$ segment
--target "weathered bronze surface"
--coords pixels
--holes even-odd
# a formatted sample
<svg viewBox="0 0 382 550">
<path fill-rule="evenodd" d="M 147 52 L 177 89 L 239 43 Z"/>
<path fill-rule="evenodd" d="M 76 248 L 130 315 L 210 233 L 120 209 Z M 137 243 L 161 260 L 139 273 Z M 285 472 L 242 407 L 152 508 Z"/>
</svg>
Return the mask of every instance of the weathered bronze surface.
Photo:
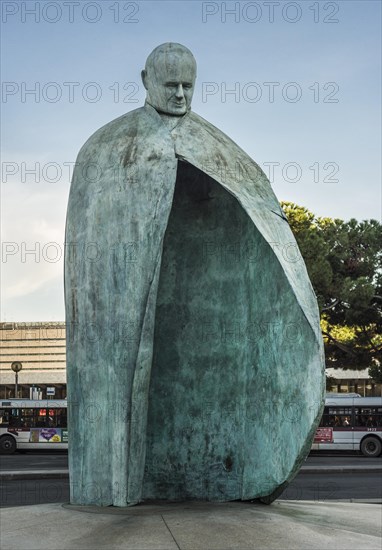
<svg viewBox="0 0 382 550">
<path fill-rule="evenodd" d="M 163 499 L 242 500 L 260 498 L 270 503 L 294 477 L 309 450 L 322 407 L 324 387 L 324 358 L 316 300 L 293 235 L 267 179 L 257 164 L 223 133 L 190 110 L 197 67 L 190 51 L 178 44 L 169 43 L 158 47 L 149 57 L 141 77 L 148 91 L 146 105 L 118 118 L 97 131 L 81 149 L 74 172 L 67 215 L 65 273 L 69 423 L 69 449 L 72 504 L 128 506 L 149 498 Z"/>
</svg>

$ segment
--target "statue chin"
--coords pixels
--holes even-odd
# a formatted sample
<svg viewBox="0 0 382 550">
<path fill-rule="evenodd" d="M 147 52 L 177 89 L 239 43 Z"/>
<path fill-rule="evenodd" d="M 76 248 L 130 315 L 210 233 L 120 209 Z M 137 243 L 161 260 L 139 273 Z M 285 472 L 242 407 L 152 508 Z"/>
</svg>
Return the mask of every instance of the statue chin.
<svg viewBox="0 0 382 550">
<path fill-rule="evenodd" d="M 184 116 L 186 113 L 190 111 L 191 107 L 186 105 L 178 109 L 175 107 L 170 107 L 167 105 L 163 106 L 155 102 L 152 102 L 148 99 L 146 99 L 146 104 L 147 104 L 154 108 L 160 115 L 164 115 L 176 117 Z"/>
<path fill-rule="evenodd" d="M 168 116 L 173 117 L 180 117 L 185 115 L 185 114 L 190 110 L 186 108 L 181 111 L 167 111 L 169 110 L 164 111 L 157 109 L 157 110 L 159 114 Z"/>
</svg>

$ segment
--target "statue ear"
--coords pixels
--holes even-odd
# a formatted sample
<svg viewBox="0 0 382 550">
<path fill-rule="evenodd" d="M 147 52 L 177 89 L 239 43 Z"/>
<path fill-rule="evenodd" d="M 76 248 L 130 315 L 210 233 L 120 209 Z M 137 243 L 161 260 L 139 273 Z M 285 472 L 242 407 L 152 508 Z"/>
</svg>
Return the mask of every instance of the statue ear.
<svg viewBox="0 0 382 550">
<path fill-rule="evenodd" d="M 142 70 L 141 72 L 141 76 L 143 84 L 146 90 L 148 89 L 147 82 L 147 72 L 146 70 Z"/>
</svg>

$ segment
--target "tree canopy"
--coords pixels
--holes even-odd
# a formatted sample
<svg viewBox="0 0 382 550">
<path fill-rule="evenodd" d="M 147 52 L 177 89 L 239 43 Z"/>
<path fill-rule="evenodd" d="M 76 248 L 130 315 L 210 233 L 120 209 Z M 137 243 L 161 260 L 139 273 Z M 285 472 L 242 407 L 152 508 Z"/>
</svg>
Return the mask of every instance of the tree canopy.
<svg viewBox="0 0 382 550">
<path fill-rule="evenodd" d="M 307 209 L 290 202 L 281 202 L 282 206 L 298 244 L 318 300 L 321 317 L 321 326 L 325 345 L 326 363 L 328 367 L 348 369 L 361 369 L 372 367 L 375 374 L 381 370 L 382 357 L 382 225 L 375 220 L 358 221 L 354 219 L 346 221 L 324 217 L 317 217 Z"/>
</svg>

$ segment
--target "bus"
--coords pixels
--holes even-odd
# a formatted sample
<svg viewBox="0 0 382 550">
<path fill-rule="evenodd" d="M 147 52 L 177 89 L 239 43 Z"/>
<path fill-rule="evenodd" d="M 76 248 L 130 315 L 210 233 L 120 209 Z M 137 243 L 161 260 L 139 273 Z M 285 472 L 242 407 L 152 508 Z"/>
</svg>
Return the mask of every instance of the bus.
<svg viewBox="0 0 382 550">
<path fill-rule="evenodd" d="M 18 450 L 45 449 L 68 449 L 67 414 L 67 400 L 42 400 L 10 399 L 8 400 L 0 400 L 0 454 L 10 454 Z"/>
<path fill-rule="evenodd" d="M 342 395 L 326 395 L 324 411 L 318 428 L 315 434 L 312 450 L 356 450 L 368 457 L 376 457 L 380 455 L 382 450 L 382 397 L 362 397 L 355 395 L 344 394 Z"/>
</svg>

